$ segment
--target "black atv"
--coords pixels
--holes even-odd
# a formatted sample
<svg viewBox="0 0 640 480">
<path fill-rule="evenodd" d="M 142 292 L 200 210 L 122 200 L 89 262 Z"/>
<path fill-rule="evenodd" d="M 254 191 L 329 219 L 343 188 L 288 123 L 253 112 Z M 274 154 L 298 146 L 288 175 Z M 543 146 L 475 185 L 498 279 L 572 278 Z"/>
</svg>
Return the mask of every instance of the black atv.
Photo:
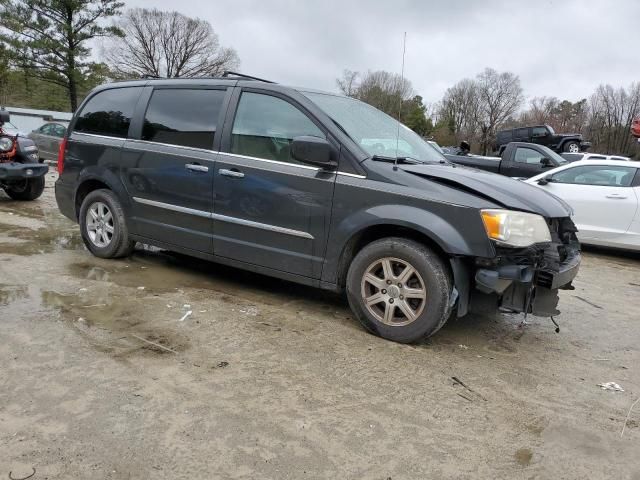
<svg viewBox="0 0 640 480">
<path fill-rule="evenodd" d="M 6 110 L 0 108 L 0 186 L 13 200 L 34 200 L 42 195 L 45 184 L 45 176 L 49 166 L 39 163 L 39 153 L 36 145 L 31 139 L 17 134 L 13 135 L 3 130 L 4 124 L 9 122 L 10 116 Z"/>
</svg>

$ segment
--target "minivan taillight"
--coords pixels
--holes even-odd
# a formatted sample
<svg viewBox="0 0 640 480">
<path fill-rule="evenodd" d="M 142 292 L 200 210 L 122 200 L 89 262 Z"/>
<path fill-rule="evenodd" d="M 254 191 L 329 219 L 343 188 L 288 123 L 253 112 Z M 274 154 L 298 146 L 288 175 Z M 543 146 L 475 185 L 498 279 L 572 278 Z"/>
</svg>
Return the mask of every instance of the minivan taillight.
<svg viewBox="0 0 640 480">
<path fill-rule="evenodd" d="M 66 151 L 67 139 L 66 135 L 62 140 L 59 147 L 57 165 L 58 175 L 62 174 L 64 167 L 64 159 Z"/>
</svg>

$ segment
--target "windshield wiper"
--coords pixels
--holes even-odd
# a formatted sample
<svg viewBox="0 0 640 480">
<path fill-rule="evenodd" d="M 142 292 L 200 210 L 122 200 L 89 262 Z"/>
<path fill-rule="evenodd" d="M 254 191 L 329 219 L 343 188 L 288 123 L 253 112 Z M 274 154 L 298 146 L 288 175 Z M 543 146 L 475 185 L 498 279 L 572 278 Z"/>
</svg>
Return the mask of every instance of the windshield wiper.
<svg viewBox="0 0 640 480">
<path fill-rule="evenodd" d="M 425 162 L 409 157 L 390 157 L 378 155 L 371 155 L 370 160 L 390 163 L 407 164 L 420 164 Z"/>
</svg>

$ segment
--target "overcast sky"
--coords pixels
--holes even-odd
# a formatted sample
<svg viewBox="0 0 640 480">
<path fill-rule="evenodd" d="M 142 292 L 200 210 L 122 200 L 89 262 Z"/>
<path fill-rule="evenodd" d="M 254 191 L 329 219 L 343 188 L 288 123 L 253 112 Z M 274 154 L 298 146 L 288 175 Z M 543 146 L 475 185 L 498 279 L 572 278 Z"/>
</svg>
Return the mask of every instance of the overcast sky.
<svg viewBox="0 0 640 480">
<path fill-rule="evenodd" d="M 405 75 L 429 104 L 438 101 L 446 89 L 462 78 L 474 76 L 487 66 L 519 75 L 527 98 L 545 95 L 574 100 L 589 96 L 600 82 L 626 87 L 633 81 L 640 81 L 640 0 L 557 0 L 553 1 L 461 0 L 424 1 L 416 0 L 180 0 L 126 0 L 127 6 L 177 10 L 186 15 L 208 20 L 219 35 L 222 45 L 235 48 L 240 56 L 242 72 L 286 84 L 335 91 L 335 80 L 345 68 L 358 71 L 381 69 L 400 73 L 403 32 L 408 32 Z"/>
</svg>

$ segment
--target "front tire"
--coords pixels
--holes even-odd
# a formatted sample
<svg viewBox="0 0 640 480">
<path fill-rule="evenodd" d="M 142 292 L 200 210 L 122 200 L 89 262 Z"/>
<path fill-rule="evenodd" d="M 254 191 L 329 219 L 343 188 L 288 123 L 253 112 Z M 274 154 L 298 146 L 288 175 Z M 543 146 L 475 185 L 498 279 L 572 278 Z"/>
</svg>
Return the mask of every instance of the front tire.
<svg viewBox="0 0 640 480">
<path fill-rule="evenodd" d="M 13 200 L 26 201 L 31 201 L 40 197 L 44 191 L 45 185 L 45 180 L 44 176 L 26 179 L 22 185 L 18 186 L 9 186 L 5 187 L 5 191 Z"/>
<path fill-rule="evenodd" d="M 83 242 L 92 254 L 101 258 L 119 258 L 129 256 L 133 250 L 135 243 L 129 239 L 129 235 L 124 213 L 119 201 L 112 191 L 105 189 L 91 191 L 84 199 L 80 210 L 79 221 Z"/>
<path fill-rule="evenodd" d="M 443 260 L 429 248 L 422 244 L 408 239 L 391 237 L 373 242 L 360 251 L 353 260 L 348 271 L 346 283 L 347 296 L 351 307 L 356 316 L 367 330 L 386 339 L 402 343 L 412 343 L 434 334 L 445 324 L 451 313 L 451 301 L 452 283 L 450 274 Z"/>
<path fill-rule="evenodd" d="M 574 141 L 566 142 L 563 146 L 563 150 L 564 152 L 573 153 L 579 153 L 580 151 L 580 147 L 578 142 Z"/>
</svg>

